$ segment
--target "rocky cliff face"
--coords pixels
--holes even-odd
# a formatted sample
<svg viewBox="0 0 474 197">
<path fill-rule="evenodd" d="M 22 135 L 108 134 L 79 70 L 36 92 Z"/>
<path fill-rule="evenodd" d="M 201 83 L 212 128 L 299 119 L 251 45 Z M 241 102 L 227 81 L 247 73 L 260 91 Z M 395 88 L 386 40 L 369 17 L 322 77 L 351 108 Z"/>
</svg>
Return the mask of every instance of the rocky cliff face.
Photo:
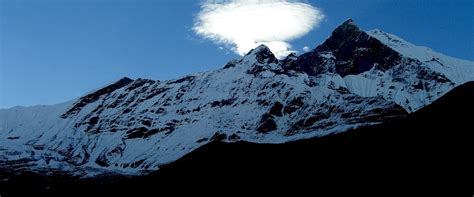
<svg viewBox="0 0 474 197">
<path fill-rule="evenodd" d="M 350 19 L 336 29 L 327 41 L 310 52 L 298 56 L 293 54 L 279 61 L 266 46 L 258 46 L 241 59 L 231 61 L 222 68 L 212 71 L 194 74 L 173 80 L 161 81 L 125 78 L 73 101 L 52 106 L 22 107 L 0 110 L 0 160 L 4 166 L 19 169 L 24 168 L 40 171 L 51 168 L 80 176 L 92 176 L 103 173 L 140 174 L 159 169 L 161 165 L 171 162 L 203 145 L 216 140 L 228 142 L 243 141 L 259 143 L 279 143 L 321 136 L 384 122 L 389 119 L 404 116 L 430 103 L 460 83 L 474 79 L 474 64 L 429 51 L 422 56 L 407 55 L 407 51 L 426 51 L 396 37 L 379 31 L 363 32 Z M 442 69 L 432 59 L 441 64 Z"/>
</svg>

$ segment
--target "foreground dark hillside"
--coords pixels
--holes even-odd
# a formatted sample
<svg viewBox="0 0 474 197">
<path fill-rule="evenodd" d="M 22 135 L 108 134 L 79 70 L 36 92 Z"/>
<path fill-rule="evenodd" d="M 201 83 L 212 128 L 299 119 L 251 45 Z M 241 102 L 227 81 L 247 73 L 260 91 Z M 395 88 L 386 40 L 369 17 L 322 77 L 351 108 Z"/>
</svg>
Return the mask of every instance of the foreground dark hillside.
<svg viewBox="0 0 474 197">
<path fill-rule="evenodd" d="M 136 178 L 110 177 L 97 180 L 76 180 L 60 176 L 50 177 L 43 177 L 32 174 L 12 176 L 6 172 L 1 176 L 10 178 L 0 182 L 0 189 L 2 197 L 26 192 L 37 191 L 55 194 L 68 193 L 96 194 L 103 192 L 110 194 L 142 193 L 150 191 L 158 195 L 161 191 L 186 192 L 193 192 L 202 194 L 215 193 L 219 191 L 235 192 L 256 189 L 262 192 L 295 191 L 324 191 L 352 193 L 353 189 L 371 191 L 383 191 L 382 195 L 397 193 L 402 194 L 443 194 L 463 192 L 469 196 L 472 194 L 473 140 L 472 136 L 474 121 L 474 82 L 470 82 L 456 88 L 429 106 L 405 118 L 380 125 L 360 129 L 316 139 L 302 140 L 284 144 L 256 144 L 241 142 L 230 144 L 215 141 L 198 149 L 175 162 L 148 176 Z"/>
</svg>

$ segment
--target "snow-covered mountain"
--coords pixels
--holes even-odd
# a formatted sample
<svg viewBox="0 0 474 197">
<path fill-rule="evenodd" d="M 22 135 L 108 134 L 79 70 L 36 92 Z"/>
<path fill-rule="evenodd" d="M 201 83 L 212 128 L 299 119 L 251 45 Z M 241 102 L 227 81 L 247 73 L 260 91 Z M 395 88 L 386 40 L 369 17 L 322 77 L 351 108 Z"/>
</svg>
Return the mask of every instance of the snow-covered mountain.
<svg viewBox="0 0 474 197">
<path fill-rule="evenodd" d="M 351 19 L 338 27 L 326 41 L 310 52 L 298 56 L 293 54 L 279 61 L 266 46 L 260 46 L 252 50 L 240 60 L 232 60 L 221 69 L 189 75 L 175 80 L 161 81 L 125 78 L 75 100 L 53 106 L 17 107 L 0 110 L 0 164 L 4 167 L 42 171 L 57 170 L 80 176 L 92 176 L 103 173 L 140 174 L 159 169 L 161 165 L 171 162 L 213 140 L 232 142 L 239 140 L 260 143 L 280 143 L 306 138 L 317 137 L 375 124 L 413 112 L 432 102 L 457 85 L 474 80 L 474 63 L 445 56 L 423 47 L 418 47 L 390 34 L 377 30 L 366 32 L 359 29 Z"/>
<path fill-rule="evenodd" d="M 381 96 L 387 100 L 395 102 L 409 112 L 415 111 L 432 102 L 457 85 L 474 79 L 474 63 L 454 58 L 435 52 L 428 48 L 416 46 L 390 34 L 377 30 L 365 32 L 355 25 L 352 20 L 348 20 L 338 27 L 326 41 L 309 53 L 304 54 L 292 61 L 289 67 L 316 76 L 322 73 L 337 73 L 342 77 L 348 90 L 353 93 L 366 97 Z"/>
</svg>

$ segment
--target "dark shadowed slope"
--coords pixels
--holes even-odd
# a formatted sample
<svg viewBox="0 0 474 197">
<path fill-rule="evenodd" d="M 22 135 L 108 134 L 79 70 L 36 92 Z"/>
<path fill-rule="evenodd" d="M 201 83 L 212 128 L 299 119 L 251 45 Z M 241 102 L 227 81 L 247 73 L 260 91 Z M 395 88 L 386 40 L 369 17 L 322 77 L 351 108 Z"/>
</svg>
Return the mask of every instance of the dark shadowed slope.
<svg viewBox="0 0 474 197">
<path fill-rule="evenodd" d="M 37 177 L 33 176 L 21 177 L 13 177 L 8 181 L 1 182 L 2 191 L 16 192 L 29 188 L 42 189 L 43 191 L 66 192 L 74 191 L 92 194 L 102 191 L 121 194 L 126 191 L 136 193 L 151 191 L 156 194 L 177 187 L 182 188 L 173 192 L 188 192 L 200 187 L 199 194 L 224 190 L 230 192 L 254 189 L 271 192 L 286 191 L 318 191 L 338 188 L 332 192 L 352 192 L 354 188 L 374 192 L 382 189 L 384 194 L 398 193 L 403 194 L 423 194 L 444 192 L 451 193 L 463 192 L 472 193 L 472 152 L 473 144 L 472 131 L 474 104 L 474 82 L 469 82 L 456 88 L 432 104 L 404 118 L 380 125 L 315 139 L 297 141 L 283 144 L 256 144 L 241 142 L 229 144 L 216 141 L 202 147 L 148 176 L 136 178 L 117 178 L 114 183 L 99 184 L 97 180 L 84 180 L 74 183 L 69 179 Z M 49 190 L 44 190 L 45 186 L 50 186 Z"/>
</svg>

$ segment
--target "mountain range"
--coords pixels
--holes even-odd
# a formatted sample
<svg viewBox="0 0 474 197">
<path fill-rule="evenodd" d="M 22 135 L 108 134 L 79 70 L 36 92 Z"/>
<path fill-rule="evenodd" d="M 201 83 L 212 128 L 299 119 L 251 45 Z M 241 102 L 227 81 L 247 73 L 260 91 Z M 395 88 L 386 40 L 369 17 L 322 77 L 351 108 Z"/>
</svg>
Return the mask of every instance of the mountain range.
<svg viewBox="0 0 474 197">
<path fill-rule="evenodd" d="M 442 114 L 435 104 L 445 106 L 454 104 L 474 90 L 470 81 L 474 81 L 474 62 L 449 57 L 428 48 L 414 45 L 396 36 L 379 30 L 363 31 L 350 18 L 336 28 L 327 40 L 312 50 L 301 55 L 291 54 L 283 59 L 277 59 L 267 46 L 262 45 L 252 50 L 240 59 L 230 61 L 219 69 L 189 75 L 178 79 L 161 81 L 157 80 L 123 78 L 76 99 L 55 105 L 26 107 L 16 107 L 0 110 L 0 168 L 5 172 L 30 171 L 44 175 L 60 173 L 68 176 L 86 179 L 108 175 L 146 175 L 165 174 L 171 172 L 183 175 L 178 169 L 191 174 L 202 171 L 188 166 L 207 166 L 194 163 L 194 158 L 207 158 L 206 165 L 218 162 L 217 155 L 223 155 L 224 164 L 217 169 L 234 164 L 252 159 L 260 166 L 260 163 L 297 161 L 307 168 L 312 164 L 323 169 L 329 166 L 307 162 L 296 156 L 310 154 L 313 150 L 321 155 L 321 160 L 330 159 L 345 162 L 354 162 L 354 160 L 338 160 L 329 154 L 347 147 L 354 143 L 364 151 L 368 151 L 360 142 L 389 149 L 392 154 L 396 154 L 394 147 L 378 143 L 387 142 L 386 136 L 409 137 L 408 122 L 419 130 L 420 123 L 410 120 L 433 115 L 426 112 L 432 109 L 440 116 L 460 115 L 455 112 Z M 458 91 L 444 102 L 439 98 L 463 84 Z M 284 161 L 277 159 L 275 150 L 283 155 Z M 395 146 L 394 140 L 388 140 L 390 145 Z M 439 126 L 443 122 L 432 122 Z M 459 124 L 452 120 L 449 124 Z M 431 133 L 423 132 L 427 137 Z M 348 156 L 346 152 L 339 153 Z"/>
</svg>

